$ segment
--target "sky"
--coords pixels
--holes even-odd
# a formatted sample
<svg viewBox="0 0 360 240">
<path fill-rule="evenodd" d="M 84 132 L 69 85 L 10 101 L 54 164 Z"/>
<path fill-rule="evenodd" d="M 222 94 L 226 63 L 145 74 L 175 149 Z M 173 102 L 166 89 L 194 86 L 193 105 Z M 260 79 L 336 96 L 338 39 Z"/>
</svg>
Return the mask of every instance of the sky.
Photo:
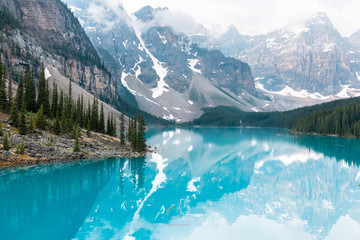
<svg viewBox="0 0 360 240">
<path fill-rule="evenodd" d="M 348 36 L 360 29 L 360 0 L 180 0 L 117 0 L 122 2 L 128 12 L 132 13 L 144 6 L 149 5 L 153 7 L 167 7 L 171 10 L 180 13 L 179 16 L 191 15 L 195 20 L 203 25 L 214 34 L 219 34 L 227 29 L 229 25 L 235 25 L 241 34 L 255 35 L 264 34 L 288 25 L 299 23 L 309 18 L 317 12 L 322 12 L 326 13 L 334 25 L 343 36 Z"/>
</svg>

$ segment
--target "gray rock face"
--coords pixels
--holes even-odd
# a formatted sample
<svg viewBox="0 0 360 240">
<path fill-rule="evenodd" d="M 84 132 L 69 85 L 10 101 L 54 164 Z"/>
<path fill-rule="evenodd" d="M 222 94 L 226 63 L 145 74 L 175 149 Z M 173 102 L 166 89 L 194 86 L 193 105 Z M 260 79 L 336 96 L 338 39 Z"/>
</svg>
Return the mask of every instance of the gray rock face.
<svg viewBox="0 0 360 240">
<path fill-rule="evenodd" d="M 211 48 L 218 49 L 224 52 L 227 56 L 235 57 L 248 63 L 251 67 L 255 77 L 267 90 L 278 91 L 283 89 L 288 86 L 297 91 L 306 90 L 311 93 L 320 93 L 323 95 L 336 95 L 342 90 L 344 85 L 349 85 L 350 88 L 360 88 L 358 74 L 360 65 L 359 58 L 360 34 L 355 34 L 348 39 L 341 36 L 332 24 L 329 18 L 323 13 L 318 13 L 305 22 L 297 25 L 292 25 L 265 35 L 255 36 L 254 37 L 241 35 L 234 27 L 230 28 L 228 32 L 219 38 L 214 42 L 206 44 Z"/>
<path fill-rule="evenodd" d="M 0 46 L 3 50 L 3 58 L 6 64 L 18 72 L 23 71 L 26 65 L 30 62 L 39 72 L 40 62 L 48 66 L 53 66 L 61 73 L 65 76 L 70 77 L 83 87 L 96 94 L 100 94 L 100 89 L 103 94 L 109 94 L 112 92 L 113 84 L 109 73 L 102 68 L 100 59 L 90 40 L 77 20 L 62 2 L 58 0 L 0 0 L 0 7 L 5 9 L 21 24 L 21 28 L 6 28 L 0 29 L 0 35 L 1 37 Z"/>
</svg>

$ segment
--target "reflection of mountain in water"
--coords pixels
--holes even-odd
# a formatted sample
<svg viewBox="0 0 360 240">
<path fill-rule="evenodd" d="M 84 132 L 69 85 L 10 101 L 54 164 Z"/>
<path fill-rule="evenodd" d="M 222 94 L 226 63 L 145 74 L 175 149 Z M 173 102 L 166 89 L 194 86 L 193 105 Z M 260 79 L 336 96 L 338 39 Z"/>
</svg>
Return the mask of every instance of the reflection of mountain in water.
<svg viewBox="0 0 360 240">
<path fill-rule="evenodd" d="M 204 213 L 215 212 L 220 213 L 231 223 L 235 223 L 239 216 L 264 216 L 282 224 L 289 224 L 293 221 L 299 219 L 304 225 L 304 230 L 316 239 L 324 239 L 342 217 L 347 216 L 360 223 L 360 211 L 354 201 L 359 203 L 360 193 L 357 185 L 360 179 L 359 169 L 350 164 L 357 165 L 358 156 L 357 151 L 351 151 L 359 142 L 352 139 L 341 139 L 334 142 L 332 138 L 296 138 L 284 135 L 279 136 L 273 131 L 266 132 L 262 129 L 260 134 L 254 129 L 241 132 L 234 130 L 209 130 L 199 129 L 198 143 L 190 142 L 192 151 L 186 154 L 188 146 L 177 146 L 177 151 L 183 150 L 178 159 L 170 164 L 167 169 L 170 180 L 164 190 L 177 204 L 176 197 L 181 199 L 185 197 L 189 200 L 184 211 L 178 211 L 170 216 L 173 217 L 188 213 Z M 193 197 L 183 187 L 193 179 L 197 180 Z M 183 139 L 180 133 L 173 136 L 173 142 Z M 225 134 L 225 143 L 217 141 L 220 135 L 222 140 Z M 165 215 L 164 222 L 171 221 L 169 215 Z M 197 222 L 201 223 L 207 220 L 199 218 Z M 349 164 L 339 161 L 344 158 Z M 186 175 L 182 174 L 183 169 L 187 169 Z M 192 222 L 189 216 L 186 221 Z M 329 158 L 335 156 L 337 160 Z M 176 189 L 171 191 L 167 188 Z"/>
<path fill-rule="evenodd" d="M 73 238 L 84 220 L 88 214 L 99 193 L 114 172 L 114 160 L 105 161 L 59 165 L 54 165 L 42 166 L 21 170 L 2 172 L 0 184 L 0 204 L 1 208 L 0 215 L 0 239 L 68 239 Z"/>
<path fill-rule="evenodd" d="M 190 236 L 190 232 L 201 229 L 205 226 L 213 227 L 214 222 L 209 221 L 210 216 L 224 220 L 229 230 L 236 231 L 240 219 L 247 222 L 247 226 L 258 229 L 257 220 L 268 223 L 291 232 L 294 222 L 302 229 L 298 231 L 312 239 L 325 239 L 338 224 L 341 219 L 350 219 L 356 227 L 360 221 L 360 189 L 357 185 L 360 180 L 360 174 L 357 161 L 358 153 L 358 140 L 350 139 L 288 136 L 284 130 L 264 129 L 189 129 L 152 130 L 149 134 L 148 144 L 155 147 L 157 152 L 149 154 L 147 158 L 131 159 L 113 159 L 97 162 L 39 167 L 25 171 L 19 171 L 9 174 L 2 174 L 0 184 L 0 203 L 4 210 L 0 212 L 0 236 L 14 236 L 17 229 L 24 230 L 16 234 L 16 238 L 42 233 L 44 237 L 63 238 L 95 239 L 100 237 L 105 238 L 122 239 L 126 236 L 132 236 L 138 239 L 149 239 L 149 236 L 164 236 L 157 239 L 182 239 Z M 169 224 L 191 224 L 178 231 L 169 231 Z"/>
</svg>

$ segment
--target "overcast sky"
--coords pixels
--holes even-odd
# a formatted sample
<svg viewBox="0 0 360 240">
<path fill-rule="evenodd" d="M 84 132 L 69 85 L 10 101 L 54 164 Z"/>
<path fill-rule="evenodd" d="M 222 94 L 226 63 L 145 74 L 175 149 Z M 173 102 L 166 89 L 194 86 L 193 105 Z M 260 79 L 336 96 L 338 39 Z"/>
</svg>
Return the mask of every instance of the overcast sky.
<svg viewBox="0 0 360 240">
<path fill-rule="evenodd" d="M 300 22 L 310 17 L 317 12 L 325 12 L 342 35 L 347 36 L 360 29 L 360 0 L 179 0 L 122 0 L 124 6 L 130 14 L 147 4 L 153 7 L 168 7 L 172 10 L 192 15 L 194 19 L 202 24 L 211 31 L 216 32 L 225 31 L 229 25 L 233 24 L 237 27 L 240 33 L 249 35 L 264 34 L 287 25 Z"/>
</svg>

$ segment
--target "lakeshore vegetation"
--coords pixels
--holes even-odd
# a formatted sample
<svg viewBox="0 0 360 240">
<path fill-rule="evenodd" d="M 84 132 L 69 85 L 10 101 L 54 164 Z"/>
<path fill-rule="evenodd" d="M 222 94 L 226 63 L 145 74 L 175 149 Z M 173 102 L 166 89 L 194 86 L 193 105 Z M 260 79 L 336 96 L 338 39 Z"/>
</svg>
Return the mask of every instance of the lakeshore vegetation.
<svg viewBox="0 0 360 240">
<path fill-rule="evenodd" d="M 65 135 L 74 138 L 74 152 L 81 151 L 81 145 L 79 139 L 81 133 L 80 128 L 85 129 L 88 137 L 91 137 L 91 132 L 96 132 L 116 137 L 119 129 L 120 147 L 124 145 L 126 141 L 130 142 L 131 149 L 140 153 L 146 152 L 145 125 L 144 117 L 140 115 L 129 118 L 127 132 L 125 128 L 125 116 L 123 110 L 119 118 L 120 124 L 119 128 L 117 127 L 115 114 L 109 112 L 106 121 L 103 102 L 100 104 L 98 99 L 94 97 L 92 102 L 85 103 L 82 94 L 76 99 L 73 97 L 71 80 L 69 80 L 69 89 L 67 93 L 57 87 L 55 81 L 51 91 L 49 88 L 48 82 L 45 76 L 45 70 L 42 64 L 38 81 L 38 88 L 35 82 L 34 71 L 28 64 L 25 72 L 19 75 L 17 84 L 16 93 L 14 90 L 13 79 L 11 74 L 2 63 L 0 54 L 0 112 L 9 115 L 9 123 L 18 129 L 19 134 L 24 135 L 38 131 L 48 131 L 60 136 Z M 4 134 L 3 141 L 3 150 L 10 149 L 8 138 L 8 133 L 3 133 L 0 130 L 0 134 Z M 17 152 L 23 152 L 24 143 L 17 147 Z"/>
</svg>

